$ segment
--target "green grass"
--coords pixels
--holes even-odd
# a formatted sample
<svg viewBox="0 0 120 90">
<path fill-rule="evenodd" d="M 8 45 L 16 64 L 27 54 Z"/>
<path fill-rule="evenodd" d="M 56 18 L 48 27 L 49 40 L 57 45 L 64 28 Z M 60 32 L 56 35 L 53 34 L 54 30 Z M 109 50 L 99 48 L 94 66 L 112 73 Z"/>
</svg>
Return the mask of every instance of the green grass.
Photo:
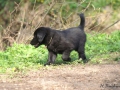
<svg viewBox="0 0 120 90">
<path fill-rule="evenodd" d="M 37 49 L 30 45 L 19 44 L 15 44 L 11 47 L 9 47 L 4 51 L 2 52 L 1 50 L 0 55 L 0 73 L 4 73 L 25 72 L 27 70 L 41 68 L 39 67 L 43 67 L 44 63 L 47 61 L 48 53 L 48 52 L 45 46 L 43 46 L 43 45 L 38 48 Z M 86 55 L 89 60 L 89 63 L 98 64 L 96 63 L 113 62 L 119 62 L 120 60 L 120 31 L 116 31 L 109 35 L 107 34 L 101 33 L 97 33 L 87 34 L 87 38 L 86 49 Z M 57 64 L 55 65 L 64 64 L 78 64 L 83 62 L 79 60 L 78 59 L 78 55 L 74 50 L 71 54 L 72 62 L 63 62 L 61 58 L 61 55 L 58 55 L 57 59 L 55 63 Z"/>
</svg>

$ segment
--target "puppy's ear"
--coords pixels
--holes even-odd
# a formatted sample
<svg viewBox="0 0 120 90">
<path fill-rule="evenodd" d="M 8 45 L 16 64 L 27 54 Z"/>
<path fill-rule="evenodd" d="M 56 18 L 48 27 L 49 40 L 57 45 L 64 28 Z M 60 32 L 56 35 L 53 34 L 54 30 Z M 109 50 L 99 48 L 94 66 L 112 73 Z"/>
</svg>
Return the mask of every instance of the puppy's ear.
<svg viewBox="0 0 120 90">
<path fill-rule="evenodd" d="M 43 31 L 41 31 L 38 33 L 37 34 L 38 41 L 41 43 L 45 37 L 46 33 L 44 29 Z"/>
</svg>

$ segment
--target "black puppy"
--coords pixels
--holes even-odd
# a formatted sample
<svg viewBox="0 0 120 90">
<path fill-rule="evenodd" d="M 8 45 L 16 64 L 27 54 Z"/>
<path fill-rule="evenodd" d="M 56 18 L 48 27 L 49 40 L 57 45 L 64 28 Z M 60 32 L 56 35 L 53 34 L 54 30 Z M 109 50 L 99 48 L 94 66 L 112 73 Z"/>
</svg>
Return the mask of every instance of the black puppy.
<svg viewBox="0 0 120 90">
<path fill-rule="evenodd" d="M 47 63 L 44 65 L 49 65 L 54 63 L 57 56 L 57 54 L 62 54 L 62 59 L 65 61 L 69 61 L 72 59 L 68 56 L 70 56 L 70 52 L 73 50 L 76 50 L 77 51 L 79 55 L 79 60 L 81 57 L 83 61 L 86 62 L 85 49 L 86 35 L 84 31 L 85 22 L 85 18 L 83 13 L 79 14 L 79 15 L 81 19 L 81 22 L 79 26 L 77 27 L 70 28 L 62 31 L 51 29 L 52 28 L 42 27 L 38 28 L 34 33 L 34 37 L 31 42 L 31 45 L 34 45 L 36 47 L 40 46 L 42 44 L 46 45 L 49 52 L 48 59 Z"/>
</svg>

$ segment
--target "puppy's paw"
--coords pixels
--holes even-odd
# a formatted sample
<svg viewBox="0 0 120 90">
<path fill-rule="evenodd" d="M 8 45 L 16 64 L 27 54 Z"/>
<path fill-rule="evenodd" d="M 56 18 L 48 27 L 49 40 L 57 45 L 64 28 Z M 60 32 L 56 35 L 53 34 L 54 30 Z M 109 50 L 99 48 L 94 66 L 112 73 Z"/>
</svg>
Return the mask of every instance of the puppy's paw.
<svg viewBox="0 0 120 90">
<path fill-rule="evenodd" d="M 71 58 L 67 58 L 69 59 L 63 59 L 63 61 L 65 61 L 70 62 L 71 60 Z"/>
<path fill-rule="evenodd" d="M 86 59 L 82 61 L 84 62 L 82 63 L 87 63 L 89 61 Z"/>
<path fill-rule="evenodd" d="M 46 63 L 46 64 L 43 65 L 45 66 L 50 65 L 50 63 Z"/>
</svg>

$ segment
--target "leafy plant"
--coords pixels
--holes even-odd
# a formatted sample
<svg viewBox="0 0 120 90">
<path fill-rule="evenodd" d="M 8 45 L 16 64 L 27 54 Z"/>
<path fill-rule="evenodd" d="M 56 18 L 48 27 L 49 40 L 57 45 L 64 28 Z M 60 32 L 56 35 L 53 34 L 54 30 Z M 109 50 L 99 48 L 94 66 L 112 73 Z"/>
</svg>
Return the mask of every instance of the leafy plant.
<svg viewBox="0 0 120 90">
<path fill-rule="evenodd" d="M 110 1 L 108 0 L 104 1 L 106 0 L 94 0 L 94 2 L 92 4 L 97 8 L 102 8 L 110 4 Z"/>
<path fill-rule="evenodd" d="M 95 33 L 86 35 L 88 36 L 86 47 L 86 51 L 88 51 L 86 53 L 89 59 L 91 59 L 94 63 L 94 59 L 95 60 L 99 58 L 100 57 L 104 58 L 101 56 L 102 54 L 106 55 L 113 52 L 117 52 L 120 53 L 120 31 L 116 31 L 118 32 L 115 32 L 110 35 L 104 33 L 100 34 L 102 33 Z M 98 60 L 96 61 L 99 62 Z"/>
<path fill-rule="evenodd" d="M 1 58 L 0 63 L 0 68 L 4 68 L 5 72 L 8 68 L 14 68 L 15 70 L 18 69 L 16 70 L 21 71 L 28 67 L 33 67 L 35 65 L 39 65 L 38 63 L 44 64 L 43 63 L 45 62 L 46 58 L 47 51 L 43 49 L 45 47 L 41 46 L 41 48 L 36 49 L 30 45 L 19 44 L 15 44 L 11 47 L 8 47 L 6 51 L 5 52 L 1 52 L 0 55 Z M 40 51 L 40 52 L 38 51 L 39 49 Z M 39 61 L 40 59 L 40 63 Z"/>
</svg>

